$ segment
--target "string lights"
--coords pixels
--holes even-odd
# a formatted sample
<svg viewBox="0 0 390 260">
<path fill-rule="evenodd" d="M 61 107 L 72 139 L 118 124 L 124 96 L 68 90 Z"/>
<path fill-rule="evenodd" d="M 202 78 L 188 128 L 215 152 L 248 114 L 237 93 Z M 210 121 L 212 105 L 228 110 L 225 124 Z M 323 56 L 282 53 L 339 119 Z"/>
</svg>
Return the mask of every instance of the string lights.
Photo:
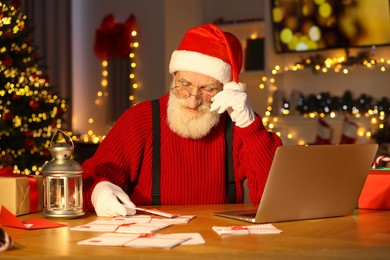
<svg viewBox="0 0 390 260">
<path fill-rule="evenodd" d="M 129 59 L 129 72 L 130 94 L 128 98 L 129 100 L 130 106 L 136 103 L 134 92 L 138 87 L 138 83 L 136 81 L 135 69 L 137 65 L 135 52 L 139 45 L 137 38 L 138 34 L 135 23 L 135 18 L 132 14 L 124 23 L 116 23 L 112 14 L 109 14 L 103 20 L 101 26 L 96 32 L 95 45 L 94 47 L 96 55 L 101 59 L 101 65 L 102 71 L 99 91 L 97 91 L 94 103 L 98 107 L 103 105 L 109 96 L 109 92 L 108 87 L 110 83 L 109 80 L 109 70 L 110 58 L 118 58 Z M 94 128 L 96 120 L 92 115 L 88 119 L 88 132 L 78 137 L 72 136 L 73 139 L 78 142 L 91 143 L 98 144 L 103 141 L 106 135 L 99 135 L 94 132 Z"/>
</svg>

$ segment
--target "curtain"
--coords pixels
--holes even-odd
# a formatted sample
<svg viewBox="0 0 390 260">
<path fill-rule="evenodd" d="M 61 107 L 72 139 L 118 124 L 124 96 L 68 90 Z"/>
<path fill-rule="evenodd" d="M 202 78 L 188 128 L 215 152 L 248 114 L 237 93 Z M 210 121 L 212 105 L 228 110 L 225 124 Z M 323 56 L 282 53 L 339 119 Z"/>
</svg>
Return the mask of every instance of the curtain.
<svg viewBox="0 0 390 260">
<path fill-rule="evenodd" d="M 71 49 L 71 0 L 21 0 L 22 9 L 31 23 L 30 26 L 33 28 L 32 37 L 38 52 L 42 56 L 41 65 L 44 72 L 48 75 L 50 84 L 53 88 L 53 91 L 63 98 L 67 99 L 69 105 L 71 104 L 72 90 Z M 72 110 L 70 106 L 64 116 L 64 127 L 70 129 L 71 127 Z"/>
<path fill-rule="evenodd" d="M 109 95 L 108 102 L 108 114 L 107 123 L 112 124 L 116 121 L 125 110 L 130 107 L 130 101 L 128 97 L 131 93 L 130 81 L 129 77 L 130 69 L 130 62 L 129 58 L 109 58 L 108 61 L 108 91 Z"/>
</svg>

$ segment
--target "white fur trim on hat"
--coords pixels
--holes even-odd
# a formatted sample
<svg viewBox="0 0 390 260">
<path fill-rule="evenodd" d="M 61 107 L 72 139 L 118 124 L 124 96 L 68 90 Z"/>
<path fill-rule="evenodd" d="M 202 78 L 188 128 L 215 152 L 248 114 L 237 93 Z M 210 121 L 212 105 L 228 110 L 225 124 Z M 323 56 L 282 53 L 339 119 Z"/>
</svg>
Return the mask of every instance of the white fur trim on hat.
<svg viewBox="0 0 390 260">
<path fill-rule="evenodd" d="M 235 91 L 244 92 L 246 91 L 246 84 L 241 82 L 236 82 L 232 81 L 230 82 L 229 82 L 225 84 L 224 85 L 223 89 L 226 90 L 231 90 Z"/>
<path fill-rule="evenodd" d="M 175 50 L 172 54 L 169 66 L 169 71 L 171 74 L 178 71 L 189 71 L 199 73 L 204 75 L 209 76 L 219 81 L 224 84 L 230 81 L 232 77 L 231 72 L 231 65 L 218 58 L 210 56 L 197 52 L 182 50 Z"/>
</svg>

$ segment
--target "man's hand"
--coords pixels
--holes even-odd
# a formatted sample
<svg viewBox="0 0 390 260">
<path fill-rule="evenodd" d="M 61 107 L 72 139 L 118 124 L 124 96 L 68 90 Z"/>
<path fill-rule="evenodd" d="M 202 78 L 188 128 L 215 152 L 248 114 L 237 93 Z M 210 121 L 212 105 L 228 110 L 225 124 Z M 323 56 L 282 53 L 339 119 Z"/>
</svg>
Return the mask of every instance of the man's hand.
<svg viewBox="0 0 390 260">
<path fill-rule="evenodd" d="M 227 110 L 233 122 L 235 122 L 236 126 L 243 128 L 249 126 L 255 119 L 255 115 L 249 103 L 245 89 L 245 84 L 233 82 L 228 82 L 230 83 L 225 84 L 223 90 L 215 95 L 213 98 L 213 102 L 210 108 L 211 111 L 217 111 L 220 115 Z"/>
<path fill-rule="evenodd" d="M 133 215 L 136 213 L 135 206 L 130 200 L 127 194 L 119 187 L 107 181 L 104 181 L 97 184 L 94 189 L 92 193 L 91 200 L 96 212 L 97 216 L 120 216 Z"/>
</svg>

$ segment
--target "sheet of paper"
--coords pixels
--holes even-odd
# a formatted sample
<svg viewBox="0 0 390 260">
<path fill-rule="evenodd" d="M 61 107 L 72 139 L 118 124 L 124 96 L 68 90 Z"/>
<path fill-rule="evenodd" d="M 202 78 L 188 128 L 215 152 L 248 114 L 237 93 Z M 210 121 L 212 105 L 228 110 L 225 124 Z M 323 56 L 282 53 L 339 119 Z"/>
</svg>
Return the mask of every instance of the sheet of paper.
<svg viewBox="0 0 390 260">
<path fill-rule="evenodd" d="M 63 223 L 55 222 L 43 219 L 34 219 L 22 221 L 17 218 L 16 216 L 3 206 L 2 205 L 1 212 L 1 220 L 0 224 L 3 226 L 15 227 L 16 228 L 27 229 L 31 230 L 35 229 L 54 228 L 67 226 L 67 224 Z"/>
<path fill-rule="evenodd" d="M 145 234 L 147 235 L 142 235 L 136 239 L 130 241 L 125 244 L 124 245 L 124 246 L 129 247 L 144 247 L 163 248 L 170 249 L 177 246 L 190 239 L 190 237 L 180 236 L 181 237 L 176 237 L 168 235 L 158 235 L 150 234 L 152 235 Z"/>
<path fill-rule="evenodd" d="M 277 229 L 274 225 L 270 224 L 254 224 L 256 225 L 236 226 L 213 226 L 212 229 L 217 233 L 220 235 L 231 234 L 277 234 L 282 232 L 282 230 Z"/>
<path fill-rule="evenodd" d="M 102 224 L 84 224 L 86 225 L 74 226 L 76 227 L 71 227 L 70 230 L 77 231 L 83 231 L 100 232 L 115 232 L 115 231 L 118 227 L 118 225 Z"/>
<path fill-rule="evenodd" d="M 164 248 L 169 249 L 179 245 L 187 245 L 204 244 L 205 242 L 202 236 L 198 233 L 181 233 L 159 234 L 130 234 L 110 233 L 106 233 L 101 235 L 88 239 L 80 241 L 76 244 L 81 245 L 106 246 L 115 246 L 138 247 L 143 247 Z"/>
<path fill-rule="evenodd" d="M 171 225 L 170 223 L 159 222 L 157 223 L 125 223 L 119 224 L 115 221 L 110 221 L 113 223 L 106 223 L 109 221 L 102 221 L 96 220 L 98 221 L 93 221 L 89 223 L 69 228 L 70 230 L 77 231 L 106 232 L 127 233 L 143 234 L 146 233 L 152 233 L 158 231 Z"/>
<path fill-rule="evenodd" d="M 195 215 L 183 215 L 178 217 L 172 218 L 167 218 L 155 217 L 157 216 L 152 217 L 151 222 L 151 223 L 160 222 L 175 224 L 186 224 L 190 222 L 191 220 L 195 218 Z"/>
<path fill-rule="evenodd" d="M 164 228 L 171 226 L 171 224 L 169 223 L 137 223 L 133 224 L 127 224 L 118 226 L 118 227 L 115 231 L 115 232 L 122 233 L 130 233 L 143 234 L 156 232 Z"/>
<path fill-rule="evenodd" d="M 180 216 L 173 218 L 168 218 L 159 216 L 145 215 L 144 215 L 140 214 L 142 215 L 137 215 L 122 217 L 116 217 L 111 220 L 102 220 L 100 221 L 105 221 L 108 223 L 111 221 L 116 221 L 124 223 L 144 223 L 149 222 L 153 223 L 157 222 L 161 222 L 173 224 L 186 224 L 196 217 L 194 216 L 196 215 L 186 215 Z"/>
<path fill-rule="evenodd" d="M 191 238 L 187 240 L 180 245 L 192 245 L 205 244 L 206 242 L 200 233 L 170 233 L 168 234 L 164 234 L 164 236 L 175 237 L 180 238 L 184 237 L 184 238 L 189 237 Z M 160 234 L 156 234 L 157 237 Z"/>
<path fill-rule="evenodd" d="M 80 245 L 85 245 L 104 246 L 122 246 L 128 242 L 139 237 L 139 234 L 121 234 L 111 233 L 107 233 L 99 236 L 84 240 L 78 242 L 77 244 Z"/>
<path fill-rule="evenodd" d="M 126 217 L 116 217 L 105 219 L 98 219 L 90 222 L 87 224 L 99 225 L 97 224 L 108 225 L 119 225 L 133 223 L 150 223 L 152 219 L 152 216 L 148 215 L 134 215 L 136 216 Z"/>
</svg>

